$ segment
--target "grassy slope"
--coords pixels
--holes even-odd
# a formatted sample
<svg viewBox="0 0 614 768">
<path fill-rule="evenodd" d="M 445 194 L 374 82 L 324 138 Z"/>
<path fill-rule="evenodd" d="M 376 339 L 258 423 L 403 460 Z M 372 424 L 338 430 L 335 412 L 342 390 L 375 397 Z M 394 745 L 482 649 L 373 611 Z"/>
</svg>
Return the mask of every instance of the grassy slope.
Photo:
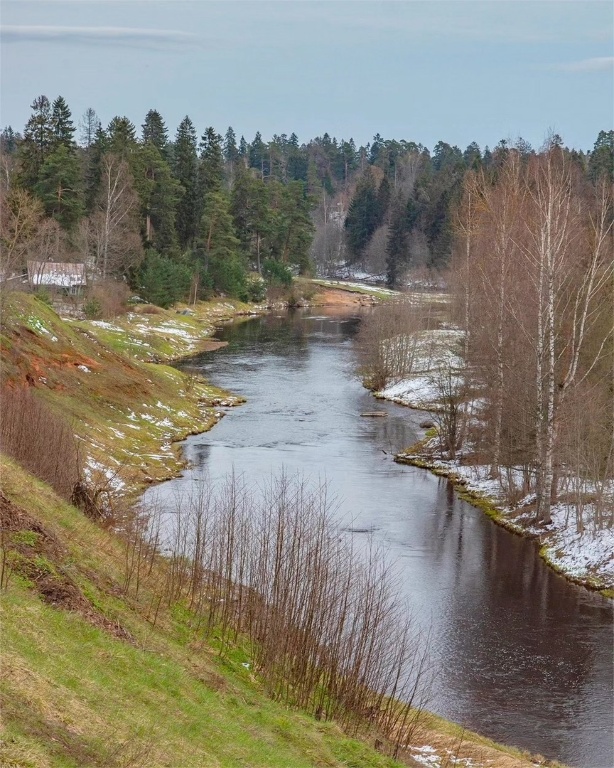
<svg viewBox="0 0 614 768">
<path fill-rule="evenodd" d="M 97 527 L 9 461 L 2 461 L 2 485 L 7 498 L 29 517 L 21 519 L 22 529 L 10 532 L 7 548 L 15 569 L 2 596 L 2 671 L 0 691 L 5 728 L 0 745 L 0 763 L 4 766 L 178 766 L 383 766 L 395 765 L 363 744 L 345 737 L 338 728 L 285 709 L 264 697 L 252 675 L 241 665 L 246 658 L 239 649 L 224 663 L 181 620 L 181 610 L 161 610 L 154 628 L 146 619 L 148 595 L 138 601 L 122 596 L 123 551 L 118 539 Z M 81 603 L 62 601 L 60 586 L 68 582 L 79 589 Z M 41 539 L 54 542 L 55 555 L 39 544 Z M 48 588 L 52 579 L 58 583 L 55 590 Z"/>
<path fill-rule="evenodd" d="M 216 404 L 239 402 L 198 377 L 188 376 L 167 365 L 156 362 L 192 352 L 202 347 L 204 339 L 213 332 L 213 323 L 247 308 L 225 302 L 208 305 L 199 315 L 185 316 L 172 312 L 131 314 L 114 323 L 66 323 L 52 309 L 30 295 L 15 292 L 4 297 L 0 340 L 2 357 L 1 383 L 16 387 L 29 385 L 70 420 L 83 446 L 85 464 L 97 485 L 104 484 L 114 470 L 118 473 L 112 482 L 132 489 L 145 483 L 169 477 L 181 468 L 181 460 L 172 444 L 192 433 L 202 432 L 214 425 L 220 417 Z"/>
<path fill-rule="evenodd" d="M 122 590 L 125 556 L 121 540 L 96 526 L 8 460 L 0 460 L 4 546 L 12 571 L 7 589 L 0 593 L 2 660 L 0 692 L 4 729 L 0 742 L 1 766 L 177 766 L 394 766 L 364 743 L 347 738 L 334 724 L 321 723 L 269 701 L 244 663 L 250 663 L 245 649 L 237 648 L 228 660 L 220 660 L 211 646 L 189 628 L 182 605 L 160 609 L 153 626 L 153 595 L 126 596 Z M 146 362 L 195 351 L 218 320 L 249 308 L 221 303 L 200 307 L 194 317 L 174 313 L 134 314 L 108 325 L 62 322 L 53 311 L 32 297 L 14 293 L 4 300 L 2 321 L 2 381 L 9 386 L 30 385 L 63 413 L 71 416 L 89 459 L 119 467 L 127 488 L 176 472 L 180 463 L 169 442 L 216 423 L 215 403 L 228 395 L 165 365 Z M 462 739 L 464 752 L 482 764 L 518 767 L 531 765 L 524 755 L 460 731 L 457 727 L 432 717 L 424 722 L 419 743 L 456 751 Z"/>
</svg>

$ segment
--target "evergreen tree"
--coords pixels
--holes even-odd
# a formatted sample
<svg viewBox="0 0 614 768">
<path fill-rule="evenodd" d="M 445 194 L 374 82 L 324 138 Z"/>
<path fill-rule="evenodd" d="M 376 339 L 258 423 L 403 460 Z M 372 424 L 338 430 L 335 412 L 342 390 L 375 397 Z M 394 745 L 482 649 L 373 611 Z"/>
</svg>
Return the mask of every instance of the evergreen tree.
<svg viewBox="0 0 614 768">
<path fill-rule="evenodd" d="M 249 148 L 244 136 L 241 136 L 238 152 L 240 157 L 247 166 L 249 158 Z"/>
<path fill-rule="evenodd" d="M 350 204 L 345 223 L 345 228 L 349 250 L 353 261 L 361 258 L 366 247 L 379 223 L 379 215 L 376 184 L 372 172 L 368 170 L 357 186 L 355 194 Z"/>
<path fill-rule="evenodd" d="M 190 118 L 186 116 L 179 125 L 176 136 L 173 157 L 173 173 L 175 178 L 181 186 L 180 195 L 176 208 L 176 228 L 179 245 L 183 248 L 187 248 L 193 245 L 199 229 L 198 204 L 198 172 L 197 139 L 196 131 Z"/>
<path fill-rule="evenodd" d="M 158 111 L 153 109 L 148 111 L 142 126 L 142 140 L 144 144 L 150 143 L 157 149 L 162 157 L 165 158 L 168 148 L 168 132 L 162 117 Z"/>
<path fill-rule="evenodd" d="M 614 130 L 606 131 L 601 130 L 599 133 L 592 152 L 591 152 L 588 166 L 589 176 L 593 182 L 603 178 L 610 183 L 614 182 Z"/>
<path fill-rule="evenodd" d="M 175 215 L 177 202 L 179 198 L 180 186 L 173 176 L 169 165 L 157 147 L 153 143 L 150 142 L 139 148 L 135 185 L 140 197 L 145 225 L 144 232 L 146 241 L 152 244 L 156 250 L 165 255 L 176 247 Z"/>
<path fill-rule="evenodd" d="M 408 221 L 408 208 L 411 203 L 398 199 L 392 207 L 391 218 L 386 247 L 386 283 L 391 288 L 397 288 L 403 268 L 409 264 L 409 241 L 410 221 Z"/>
<path fill-rule="evenodd" d="M 3 129 L 0 135 L 0 147 L 2 151 L 9 155 L 14 154 L 17 148 L 18 136 L 14 131 L 10 125 Z"/>
<path fill-rule="evenodd" d="M 309 251 L 313 235 L 313 224 L 310 214 L 313 204 L 313 199 L 307 192 L 306 186 L 303 182 L 295 181 L 285 186 L 277 181 L 267 182 L 271 212 L 268 240 L 270 245 L 269 252 L 272 258 L 283 263 L 297 265 L 303 274 L 310 269 Z"/>
<path fill-rule="evenodd" d="M 88 149 L 86 157 L 85 186 L 85 209 L 88 214 L 92 212 L 98 194 L 101 177 L 101 170 L 102 158 L 109 150 L 109 140 L 107 134 L 99 123 L 96 131 L 94 139 Z"/>
<path fill-rule="evenodd" d="M 249 171 L 243 169 L 237 176 L 231 195 L 231 211 L 236 235 L 240 242 L 242 251 L 251 258 L 260 273 L 263 257 L 269 253 L 267 240 L 271 227 L 271 212 L 267 185 L 261 178 L 257 178 Z"/>
<path fill-rule="evenodd" d="M 240 242 L 235 234 L 228 197 L 220 189 L 207 194 L 201 224 L 202 248 L 202 258 L 204 271 L 209 277 L 212 286 L 215 290 L 237 297 L 244 295 L 246 284 L 245 262 L 241 259 L 239 248 Z"/>
<path fill-rule="evenodd" d="M 53 103 L 51 118 L 51 126 L 53 134 L 53 141 L 52 145 L 55 150 L 60 144 L 70 148 L 75 148 L 74 137 L 75 129 L 70 110 L 66 102 L 62 96 L 58 96 Z"/>
<path fill-rule="evenodd" d="M 135 287 L 146 301 L 162 307 L 167 307 L 186 296 L 189 290 L 191 281 L 191 272 L 187 265 L 173 260 L 158 253 L 154 249 L 149 249 L 141 266 L 136 275 L 134 282 Z"/>
<path fill-rule="evenodd" d="M 43 203 L 48 215 L 56 219 L 64 230 L 71 230 L 82 215 L 83 211 L 81 188 L 81 170 L 79 160 L 76 155 L 65 144 L 61 144 L 46 159 L 40 171 L 38 181 L 35 186 L 36 193 Z"/>
<path fill-rule="evenodd" d="M 41 95 L 34 100 L 31 106 L 33 113 L 30 117 L 24 129 L 24 136 L 18 154 L 21 166 L 19 176 L 20 184 L 29 189 L 33 189 L 38 180 L 38 176 L 45 160 L 52 148 L 54 135 L 51 114 L 51 105 L 47 96 Z"/>
<path fill-rule="evenodd" d="M 107 130 L 108 142 L 108 150 L 123 159 L 130 161 L 131 156 L 135 153 L 137 148 L 136 129 L 132 122 L 126 117 L 120 117 L 116 116 L 110 122 Z"/>
<path fill-rule="evenodd" d="M 208 127 L 201 138 L 200 149 L 199 181 L 200 193 L 202 197 L 211 193 L 222 189 L 224 178 L 224 156 L 222 146 L 222 138 L 212 127 Z"/>
<path fill-rule="evenodd" d="M 236 135 L 232 127 L 229 127 L 225 135 L 223 149 L 224 158 L 226 163 L 228 184 L 231 189 L 234 183 L 236 165 L 239 158 L 239 151 L 236 144 Z"/>
<path fill-rule="evenodd" d="M 262 179 L 269 175 L 270 170 L 266 156 L 266 146 L 262 140 L 260 132 L 258 130 L 253 141 L 249 147 L 249 167 L 257 168 L 260 171 Z"/>
</svg>

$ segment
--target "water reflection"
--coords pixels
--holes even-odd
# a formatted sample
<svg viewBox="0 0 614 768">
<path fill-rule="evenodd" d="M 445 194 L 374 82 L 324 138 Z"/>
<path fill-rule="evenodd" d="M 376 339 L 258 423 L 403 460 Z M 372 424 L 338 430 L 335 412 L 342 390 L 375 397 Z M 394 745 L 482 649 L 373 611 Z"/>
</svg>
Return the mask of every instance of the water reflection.
<svg viewBox="0 0 614 768">
<path fill-rule="evenodd" d="M 226 348 L 191 359 L 188 367 L 199 367 L 215 384 L 247 396 L 248 404 L 230 412 L 212 432 L 188 439 L 185 451 L 195 470 L 151 493 L 167 493 L 207 472 L 214 480 L 233 469 L 256 481 L 284 468 L 328 480 L 331 492 L 341 501 L 339 511 L 344 527 L 360 538 L 366 530 L 385 543 L 399 563 L 406 593 L 418 622 L 431 634 L 431 651 L 436 680 L 431 708 L 487 735 L 586 768 L 609 768 L 614 765 L 611 735 L 612 713 L 612 606 L 605 599 L 569 584 L 548 569 L 537 556 L 534 544 L 493 525 L 481 512 L 457 499 L 450 484 L 426 471 L 394 464 L 390 455 L 415 441 L 422 415 L 388 403 L 376 404 L 388 413 L 388 418 L 360 418 L 361 412 L 373 410 L 374 402 L 353 376 L 352 342 L 359 318 L 311 316 L 298 312 L 289 316 L 269 317 L 227 326 L 219 336 L 230 343 Z"/>
</svg>

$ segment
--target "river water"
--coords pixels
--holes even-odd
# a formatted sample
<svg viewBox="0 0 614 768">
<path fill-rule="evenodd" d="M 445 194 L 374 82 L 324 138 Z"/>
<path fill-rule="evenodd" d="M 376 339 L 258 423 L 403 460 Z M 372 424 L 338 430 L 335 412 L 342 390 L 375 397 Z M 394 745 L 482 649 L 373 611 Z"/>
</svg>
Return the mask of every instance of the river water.
<svg viewBox="0 0 614 768">
<path fill-rule="evenodd" d="M 502 742 L 515 745 L 580 768 L 614 768 L 613 725 L 613 613 L 610 601 L 557 577 L 539 558 L 534 543 L 516 536 L 493 524 L 483 513 L 457 498 L 450 484 L 422 469 L 394 464 L 391 455 L 416 441 L 424 415 L 393 404 L 376 402 L 354 376 L 353 340 L 359 318 L 302 311 L 226 325 L 216 337 L 229 342 L 227 347 L 186 360 L 181 367 L 197 368 L 216 385 L 247 397 L 247 404 L 230 411 L 211 432 L 187 439 L 183 448 L 193 467 L 181 477 L 147 492 L 158 499 L 206 475 L 215 481 L 233 470 L 259 483 L 283 468 L 325 481 L 338 499 L 344 527 L 369 532 L 386 546 L 397 563 L 416 624 L 430 633 L 430 657 L 434 679 L 429 709 Z M 361 412 L 385 409 L 387 418 L 363 418 Z"/>
</svg>

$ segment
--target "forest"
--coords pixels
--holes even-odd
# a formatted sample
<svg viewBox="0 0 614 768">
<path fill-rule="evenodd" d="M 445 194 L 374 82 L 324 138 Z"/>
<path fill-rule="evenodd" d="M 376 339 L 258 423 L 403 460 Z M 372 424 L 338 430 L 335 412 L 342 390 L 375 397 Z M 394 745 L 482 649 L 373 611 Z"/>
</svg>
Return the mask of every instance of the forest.
<svg viewBox="0 0 614 768">
<path fill-rule="evenodd" d="M 21 134 L 8 127 L 1 133 L 2 273 L 4 280 L 24 274 L 27 260 L 85 263 L 90 281 L 119 281 L 145 300 L 167 307 L 178 299 L 205 298 L 214 292 L 255 301 L 263 298 L 264 280 L 288 284 L 292 274 L 337 274 L 345 267 L 381 276 L 390 287 L 403 287 L 409 268 L 444 269 L 450 264 L 467 176 L 479 174 L 494 182 L 510 155 L 526 162 L 537 154 L 525 140 L 501 141 L 491 150 L 472 143 L 463 151 L 440 140 L 431 151 L 414 141 L 384 139 L 378 134 L 364 147 L 325 134 L 300 144 L 296 133 L 276 135 L 266 142 L 258 131 L 250 143 L 229 126 L 224 135 L 207 126 L 201 134 L 187 115 L 171 137 L 162 115 L 152 108 L 146 115 L 140 131 L 127 117 L 115 116 L 105 129 L 92 107 L 77 121 L 62 96 L 51 100 L 42 94 L 31 103 L 31 115 Z M 591 152 L 566 150 L 559 136 L 550 137 L 588 185 L 603 177 L 613 179 L 614 132 L 601 131 Z"/>
</svg>

